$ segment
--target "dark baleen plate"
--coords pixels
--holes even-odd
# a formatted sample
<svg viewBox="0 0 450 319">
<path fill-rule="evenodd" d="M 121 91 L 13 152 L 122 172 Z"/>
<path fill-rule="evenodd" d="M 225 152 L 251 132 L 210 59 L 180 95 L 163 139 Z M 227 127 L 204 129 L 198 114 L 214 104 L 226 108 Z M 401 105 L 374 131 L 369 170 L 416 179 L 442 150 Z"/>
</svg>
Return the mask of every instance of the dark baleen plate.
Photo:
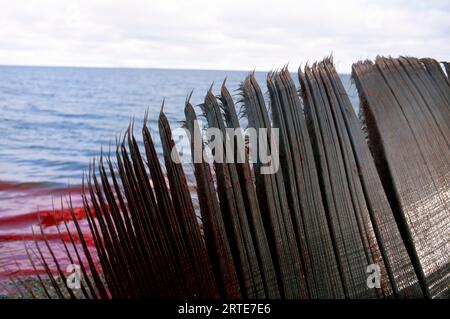
<svg viewBox="0 0 450 319">
<path fill-rule="evenodd" d="M 231 248 L 235 261 L 236 267 L 241 284 L 241 290 L 245 298 L 265 298 L 266 294 L 255 248 L 254 238 L 252 238 L 249 221 L 247 218 L 246 210 L 236 165 L 233 161 L 226 161 L 226 140 L 226 134 L 225 125 L 219 104 L 211 89 L 207 92 L 204 103 L 201 107 L 207 120 L 209 128 L 215 128 L 222 133 L 220 140 L 217 136 L 213 137 L 223 146 L 223 151 L 222 158 L 218 158 L 219 154 L 215 148 L 211 149 L 216 157 L 214 164 L 217 182 L 217 186 L 221 209 L 225 224 L 231 244 Z"/>
<path fill-rule="evenodd" d="M 233 149 L 236 150 L 233 159 L 237 161 L 235 166 L 239 177 L 239 181 L 246 212 L 248 217 L 248 221 L 252 236 L 264 286 L 267 298 L 279 298 L 280 294 L 274 265 L 269 246 L 269 242 L 266 233 L 257 196 L 251 168 L 248 159 L 248 154 L 244 151 L 239 153 L 237 146 Z M 240 145 L 245 151 L 245 141 L 240 126 L 234 103 L 224 81 L 219 98 L 222 111 L 228 129 L 233 129 L 233 135 L 227 136 L 231 139 L 234 138 L 235 145 Z"/>
<path fill-rule="evenodd" d="M 355 171 L 354 158 L 348 156 L 349 148 L 348 136 L 342 133 L 341 123 L 334 119 L 335 115 L 330 104 L 335 103 L 334 94 L 329 97 L 320 73 L 322 67 L 315 64 L 311 67 L 306 66 L 304 72 L 299 72 L 305 106 L 305 113 L 313 143 L 319 175 L 321 179 L 323 193 L 329 220 L 344 286 L 347 296 L 351 298 L 376 298 L 379 292 L 367 286 L 367 275 L 366 270 L 368 265 L 376 262 L 380 264 L 380 268 L 385 267 L 378 256 L 374 257 L 370 247 L 378 247 L 370 221 L 367 217 L 367 208 L 363 199 L 360 183 L 355 185 L 360 180 L 354 179 Z M 387 279 L 387 286 L 391 285 Z"/>
<path fill-rule="evenodd" d="M 230 243 L 225 228 L 225 224 L 220 209 L 218 198 L 210 168 L 209 163 L 203 160 L 204 145 L 194 109 L 188 98 L 185 104 L 186 127 L 189 131 L 191 136 L 191 153 L 197 185 L 197 191 L 202 219 L 205 240 L 218 287 L 222 298 L 233 299 L 239 298 L 242 296 L 239 282 L 231 251 Z"/>
<path fill-rule="evenodd" d="M 349 136 L 352 149 L 364 194 L 365 199 L 373 225 L 374 230 L 394 293 L 397 297 L 408 298 L 415 298 L 423 296 L 415 273 L 395 220 L 393 213 L 388 201 L 375 166 L 374 161 L 361 129 L 361 124 L 356 115 L 342 83 L 333 65 L 331 60 L 324 60 L 322 64 L 325 72 L 322 72 L 323 79 L 327 79 L 331 84 L 326 87 L 330 95 L 334 95 L 337 103 L 330 104 L 333 110 L 344 126 L 341 133 Z"/>
<path fill-rule="evenodd" d="M 261 174 L 261 167 L 263 164 L 259 158 L 254 165 L 256 184 L 257 191 L 264 222 L 266 226 L 269 243 L 276 267 L 277 275 L 283 297 L 288 298 L 305 298 L 309 297 L 308 289 L 302 262 L 288 203 L 285 186 L 281 169 L 274 174 Z M 249 126 L 257 130 L 264 127 L 268 132 L 266 141 L 259 140 L 258 147 L 269 148 L 264 152 L 269 155 L 272 150 L 270 149 L 271 125 L 262 93 L 253 74 L 251 74 L 246 79 L 242 85 L 242 91 L 244 106 L 244 114 L 247 115 Z"/>
<path fill-rule="evenodd" d="M 284 177 L 292 219 L 296 228 L 297 244 L 301 251 L 309 289 L 311 296 L 315 298 L 341 298 L 345 296 L 342 284 L 324 209 L 313 153 L 300 100 L 290 74 L 285 67 L 281 72 L 273 72 L 268 75 L 267 82 L 270 95 L 273 127 L 280 129 L 280 149 L 281 167 Z"/>
<path fill-rule="evenodd" d="M 420 282 L 428 297 L 445 297 L 450 295 L 450 288 L 448 284 L 450 277 L 450 151 L 447 132 L 448 119 L 440 117 L 448 113 L 448 104 L 445 100 L 449 93 L 450 87 L 443 85 L 437 86 L 436 82 L 443 81 L 448 84 L 447 80 L 440 76 L 429 61 L 423 64 L 416 59 L 409 58 L 393 59 L 380 57 L 373 63 L 369 61 L 359 62 L 353 66 L 353 74 L 360 96 L 369 134 L 369 142 L 380 174 L 398 221 Z"/>
</svg>

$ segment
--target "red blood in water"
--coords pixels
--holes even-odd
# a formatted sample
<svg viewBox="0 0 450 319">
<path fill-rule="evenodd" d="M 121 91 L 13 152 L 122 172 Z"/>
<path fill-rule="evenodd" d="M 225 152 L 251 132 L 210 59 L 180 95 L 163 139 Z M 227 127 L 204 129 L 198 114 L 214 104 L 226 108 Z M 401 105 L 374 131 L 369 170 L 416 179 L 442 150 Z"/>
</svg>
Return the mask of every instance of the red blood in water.
<svg viewBox="0 0 450 319">
<path fill-rule="evenodd" d="M 0 182 L 0 281 L 8 281 L 10 275 L 17 276 L 26 276 L 36 274 L 29 260 L 24 247 L 25 242 L 30 249 L 35 249 L 33 238 L 42 243 L 40 247 L 46 247 L 43 243 L 43 237 L 38 226 L 39 219 L 44 227 L 45 238 L 49 241 L 53 251 L 64 269 L 69 262 L 62 240 L 66 243 L 69 251 L 73 252 L 73 248 L 64 223 L 66 221 L 75 244 L 78 248 L 82 250 L 80 239 L 72 221 L 72 215 L 68 207 L 69 193 L 73 204 L 73 212 L 81 227 L 86 244 L 90 247 L 94 246 L 94 242 L 89 230 L 80 195 L 82 189 L 78 186 L 69 188 L 57 188 L 51 185 L 43 183 L 22 183 Z M 95 259 L 95 249 L 89 249 Z M 64 205 L 63 209 L 55 209 L 61 207 L 61 197 Z M 38 267 L 38 273 L 44 273 L 43 269 Z M 56 224 L 60 230 L 61 235 L 57 232 Z M 56 206 L 53 211 L 53 200 Z M 34 227 L 34 238 L 31 231 Z M 21 268 L 19 272 L 17 265 Z"/>
</svg>

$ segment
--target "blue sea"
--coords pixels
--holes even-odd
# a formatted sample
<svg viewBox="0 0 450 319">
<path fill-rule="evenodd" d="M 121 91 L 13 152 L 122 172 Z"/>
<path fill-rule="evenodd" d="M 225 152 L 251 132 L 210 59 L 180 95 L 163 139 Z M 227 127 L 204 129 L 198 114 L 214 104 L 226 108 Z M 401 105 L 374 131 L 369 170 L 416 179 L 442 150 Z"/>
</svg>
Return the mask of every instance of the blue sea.
<svg viewBox="0 0 450 319">
<path fill-rule="evenodd" d="M 140 128 L 145 111 L 149 109 L 149 120 L 158 152 L 161 152 L 157 130 L 157 119 L 163 98 L 165 98 L 165 112 L 173 128 L 180 126 L 180 122 L 184 117 L 183 109 L 186 96 L 193 90 L 192 103 L 197 104 L 201 103 L 208 88 L 214 83 L 215 93 L 219 91 L 221 84 L 226 76 L 229 89 L 236 94 L 240 83 L 248 73 L 244 71 L 225 71 L 145 69 L 85 68 L 59 67 L 34 67 L 0 66 L 0 182 L 27 183 L 31 182 L 55 185 L 80 184 L 82 172 L 87 169 L 89 161 L 99 154 L 102 145 L 105 150 L 128 125 L 131 118 L 135 117 L 136 127 Z M 355 109 L 359 106 L 355 88 L 351 83 L 349 75 L 341 75 L 342 81 L 347 89 Z M 266 72 L 256 72 L 256 76 L 264 92 L 266 91 L 265 80 Z M 136 129 L 136 135 L 140 135 L 140 130 Z M 293 78 L 298 82 L 294 73 Z"/>
</svg>

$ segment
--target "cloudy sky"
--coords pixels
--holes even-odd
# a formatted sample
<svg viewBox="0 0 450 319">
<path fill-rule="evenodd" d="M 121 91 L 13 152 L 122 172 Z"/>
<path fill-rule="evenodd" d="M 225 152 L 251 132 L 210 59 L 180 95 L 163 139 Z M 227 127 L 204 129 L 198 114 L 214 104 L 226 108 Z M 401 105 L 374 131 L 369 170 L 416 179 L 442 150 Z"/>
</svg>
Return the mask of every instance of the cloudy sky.
<svg viewBox="0 0 450 319">
<path fill-rule="evenodd" d="M 233 0 L 210 1 L 134 0 L 119 1 L 103 0 L 73 0 L 69 1 L 45 0 L 14 1 L 0 0 L 0 65 L 46 65 L 179 68 L 258 70 L 268 70 L 289 63 L 293 68 L 308 61 L 314 61 L 332 53 L 340 72 L 349 72 L 352 63 L 359 59 L 372 58 L 379 54 L 429 56 L 442 60 L 450 60 L 450 0 L 355 1 L 279 0 L 267 4 L 263 1 Z"/>
</svg>

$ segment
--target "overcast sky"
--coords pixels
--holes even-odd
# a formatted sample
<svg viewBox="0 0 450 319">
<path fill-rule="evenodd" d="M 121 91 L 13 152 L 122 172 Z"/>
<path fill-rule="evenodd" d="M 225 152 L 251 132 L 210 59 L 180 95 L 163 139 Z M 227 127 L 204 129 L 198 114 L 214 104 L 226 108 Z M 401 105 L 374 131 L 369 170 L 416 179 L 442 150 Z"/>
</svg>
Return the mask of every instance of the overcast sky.
<svg viewBox="0 0 450 319">
<path fill-rule="evenodd" d="M 267 70 L 289 63 L 292 70 L 302 63 L 316 60 L 333 53 L 339 72 L 350 72 L 351 64 L 359 59 L 373 58 L 378 54 L 429 56 L 442 60 L 450 60 L 450 0 L 360 1 L 277 0 L 272 2 L 235 0 L 208 1 L 192 0 L 187 1 L 155 0 L 140 1 L 82 0 L 61 1 L 55 0 L 34 0 L 22 1 L 0 0 L 0 64 L 135 67 Z"/>
</svg>

